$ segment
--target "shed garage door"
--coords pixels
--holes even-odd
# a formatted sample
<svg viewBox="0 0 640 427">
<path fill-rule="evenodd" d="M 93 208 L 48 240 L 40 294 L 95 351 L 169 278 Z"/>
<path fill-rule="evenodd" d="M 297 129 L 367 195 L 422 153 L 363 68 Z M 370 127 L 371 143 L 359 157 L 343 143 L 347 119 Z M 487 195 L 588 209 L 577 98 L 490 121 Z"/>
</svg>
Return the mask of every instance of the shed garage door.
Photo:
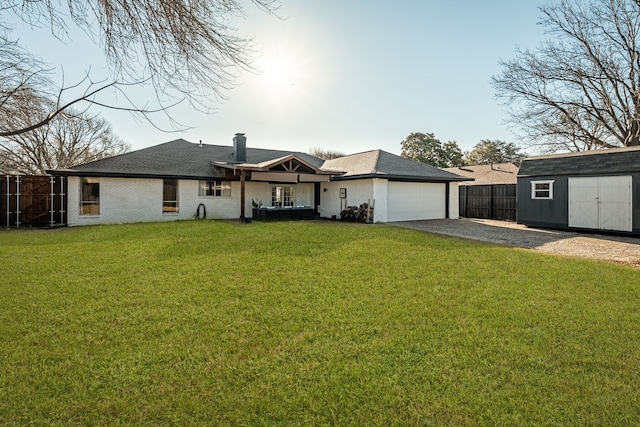
<svg viewBox="0 0 640 427">
<path fill-rule="evenodd" d="M 434 183 L 418 183 L 396 182 L 388 182 L 388 221 L 402 221 L 426 219 L 436 219 L 445 218 L 446 214 L 446 206 L 445 202 L 446 194 L 446 184 Z"/>
<path fill-rule="evenodd" d="M 631 176 L 616 176 L 610 177 L 569 178 L 569 227 L 620 231 L 632 231 L 632 181 Z"/>
</svg>

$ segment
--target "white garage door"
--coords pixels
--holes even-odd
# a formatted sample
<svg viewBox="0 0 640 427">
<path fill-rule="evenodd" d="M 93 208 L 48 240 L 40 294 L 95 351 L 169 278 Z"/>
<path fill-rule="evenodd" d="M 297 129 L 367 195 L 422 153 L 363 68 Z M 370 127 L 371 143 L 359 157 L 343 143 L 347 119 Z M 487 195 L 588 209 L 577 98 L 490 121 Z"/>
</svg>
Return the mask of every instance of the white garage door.
<svg viewBox="0 0 640 427">
<path fill-rule="evenodd" d="M 569 226 L 573 227 L 619 231 L 632 231 L 632 181 L 631 176 L 617 176 L 613 177 L 569 178 Z"/>
<path fill-rule="evenodd" d="M 388 201 L 388 221 L 402 221 L 426 219 L 436 219 L 445 218 L 446 214 L 446 184 L 434 183 L 418 183 L 396 182 L 389 182 L 387 199 Z"/>
</svg>

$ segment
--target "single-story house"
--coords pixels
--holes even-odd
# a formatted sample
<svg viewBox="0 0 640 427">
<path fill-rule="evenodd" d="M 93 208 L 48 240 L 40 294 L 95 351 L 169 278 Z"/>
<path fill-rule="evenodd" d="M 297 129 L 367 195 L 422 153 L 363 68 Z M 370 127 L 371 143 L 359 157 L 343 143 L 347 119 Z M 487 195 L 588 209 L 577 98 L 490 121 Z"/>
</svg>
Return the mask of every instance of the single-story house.
<svg viewBox="0 0 640 427">
<path fill-rule="evenodd" d="M 564 229 L 612 231 L 640 235 L 640 147 L 623 148 L 534 157 L 523 160 L 519 170 L 517 191 L 518 223 L 536 227 Z"/>
<path fill-rule="evenodd" d="M 321 216 L 328 217 L 341 211 L 341 206 L 352 205 L 375 200 L 375 221 L 380 222 L 402 221 L 426 219 L 458 218 L 458 184 L 469 179 L 423 163 L 408 159 L 380 150 L 374 150 L 325 161 L 322 170 L 334 173 L 330 182 L 323 185 L 320 209 Z"/>
<path fill-rule="evenodd" d="M 176 220 L 204 216 L 208 218 L 247 218 L 258 212 L 260 218 L 290 218 L 339 217 L 346 205 L 374 204 L 374 222 L 380 222 L 458 217 L 458 183 L 468 179 L 440 169 L 379 150 L 356 154 L 325 161 L 305 153 L 265 149 L 247 148 L 245 134 L 235 134 L 232 146 L 224 146 L 192 143 L 181 139 L 120 155 L 64 169 L 48 171 L 52 175 L 66 176 L 68 180 L 67 225 L 75 225 Z M 256 204 L 261 205 L 258 211 L 253 210 Z"/>
</svg>

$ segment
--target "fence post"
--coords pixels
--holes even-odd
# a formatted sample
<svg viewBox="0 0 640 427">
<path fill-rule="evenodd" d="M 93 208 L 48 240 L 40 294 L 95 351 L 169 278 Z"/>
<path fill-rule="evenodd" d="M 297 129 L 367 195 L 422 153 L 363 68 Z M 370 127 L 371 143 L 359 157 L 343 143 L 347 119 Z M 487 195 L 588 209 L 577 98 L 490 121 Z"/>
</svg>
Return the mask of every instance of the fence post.
<svg viewBox="0 0 640 427">
<path fill-rule="evenodd" d="M 66 178 L 62 176 L 59 176 L 60 190 L 60 224 L 61 224 L 66 226 L 65 217 L 66 210 L 65 195 L 65 189 L 64 184 L 66 180 Z"/>
<path fill-rule="evenodd" d="M 21 214 L 20 207 L 20 195 L 21 197 L 20 188 L 20 184 L 21 182 L 20 175 L 17 175 L 16 178 L 16 227 L 19 228 L 20 226 L 20 212 Z"/>
<path fill-rule="evenodd" d="M 469 207 L 469 186 L 467 185 L 464 186 L 465 190 L 465 218 L 467 218 L 469 217 L 468 213 Z"/>
<path fill-rule="evenodd" d="M 54 188 L 55 180 L 55 179 L 52 175 L 50 178 L 50 228 L 53 228 L 55 224 L 54 217 L 54 208 L 55 210 L 54 200 L 55 186 Z"/>
<path fill-rule="evenodd" d="M 489 185 L 489 193 L 490 206 L 489 217 L 490 219 L 494 219 L 494 196 L 493 185 Z"/>
<path fill-rule="evenodd" d="M 9 228 L 10 226 L 10 178 L 8 174 L 6 177 L 6 227 Z"/>
</svg>

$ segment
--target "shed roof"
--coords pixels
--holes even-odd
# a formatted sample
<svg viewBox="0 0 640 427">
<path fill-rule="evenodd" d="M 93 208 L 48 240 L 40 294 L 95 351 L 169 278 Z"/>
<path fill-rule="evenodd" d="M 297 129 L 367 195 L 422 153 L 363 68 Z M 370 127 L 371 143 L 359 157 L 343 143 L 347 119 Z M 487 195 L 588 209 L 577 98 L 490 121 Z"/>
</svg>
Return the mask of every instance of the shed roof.
<svg viewBox="0 0 640 427">
<path fill-rule="evenodd" d="M 575 153 L 569 153 L 532 157 L 523 160 L 519 170 L 518 177 L 571 175 L 577 176 L 584 175 L 594 175 L 628 173 L 640 173 L 640 147 L 628 147 L 626 148 L 588 151 Z"/>
<path fill-rule="evenodd" d="M 373 150 L 324 161 L 323 170 L 342 171 L 348 171 L 333 178 L 339 180 L 369 178 L 384 178 L 394 180 L 435 182 L 465 181 L 469 179 L 424 163 L 409 159 L 380 150 Z"/>
<path fill-rule="evenodd" d="M 480 185 L 503 184 L 516 184 L 519 166 L 513 163 L 501 163 L 499 164 L 495 164 L 479 165 L 445 168 L 445 170 L 463 176 L 474 179 L 474 181 L 465 184 L 468 185 Z"/>
</svg>

